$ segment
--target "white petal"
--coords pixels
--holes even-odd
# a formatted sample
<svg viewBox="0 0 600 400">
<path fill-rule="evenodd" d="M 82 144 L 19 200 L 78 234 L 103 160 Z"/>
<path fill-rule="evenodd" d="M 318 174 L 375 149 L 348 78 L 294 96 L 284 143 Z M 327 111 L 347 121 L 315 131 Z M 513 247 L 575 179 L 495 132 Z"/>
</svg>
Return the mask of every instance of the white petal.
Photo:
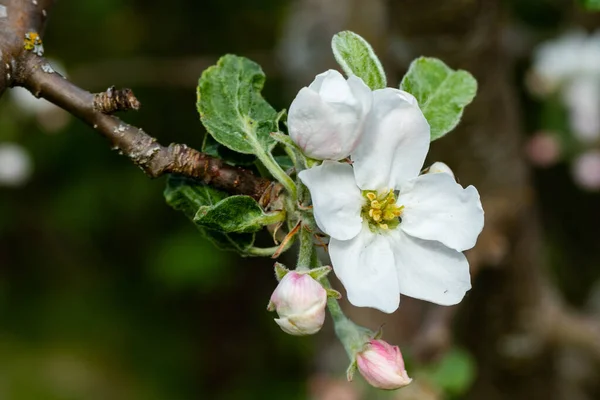
<svg viewBox="0 0 600 400">
<path fill-rule="evenodd" d="M 427 240 L 436 240 L 457 251 L 463 251 L 473 247 L 484 225 L 484 215 L 478 191 L 472 186 L 464 188 L 454 181 L 453 177 L 445 173 L 434 173 L 422 175 L 402 185 L 396 204 L 404 206 L 400 228 L 411 236 Z"/>
<path fill-rule="evenodd" d="M 345 240 L 355 237 L 360 231 L 362 227 L 362 219 L 360 213 L 364 200 L 360 191 L 355 182 L 352 167 L 348 164 L 329 161 L 325 161 L 322 165 L 301 171 L 298 176 L 310 191 L 312 199 L 314 216 L 317 224 L 321 230 L 333 238 Z"/>
<path fill-rule="evenodd" d="M 452 178 L 456 180 L 453 172 L 450 167 L 446 164 L 442 162 L 435 162 L 428 168 L 426 173 L 446 173 L 453 177 Z"/>
<path fill-rule="evenodd" d="M 317 75 L 314 81 L 309 86 L 309 88 L 319 93 L 323 100 L 327 102 L 354 102 L 353 94 L 345 78 L 337 70 L 329 70 L 324 73 Z"/>
<path fill-rule="evenodd" d="M 398 282 L 394 265 L 394 257 L 388 241 L 382 236 L 371 232 L 366 225 L 362 231 L 352 240 L 341 241 L 332 238 L 329 245 L 329 251 L 334 271 L 344 286 L 350 303 L 359 307 L 371 307 L 387 313 L 393 313 L 399 306 L 399 291 Z"/>
<path fill-rule="evenodd" d="M 300 90 L 290 107 L 287 120 L 290 136 L 308 156 L 317 159 L 325 159 L 338 160 L 348 157 L 356 145 L 361 134 L 366 116 L 370 108 L 371 96 L 370 89 L 359 79 L 350 79 L 346 81 L 339 72 L 331 70 L 317 76 L 311 85 Z"/>
<path fill-rule="evenodd" d="M 369 87 L 364 83 L 364 81 L 356 76 L 352 76 L 348 78 L 347 83 L 351 90 L 354 96 L 362 105 L 362 111 L 365 118 L 371 109 L 373 100 L 373 93 Z M 361 126 L 361 130 L 362 128 L 365 126 Z"/>
<path fill-rule="evenodd" d="M 461 253 L 451 249 L 438 242 L 432 241 L 427 241 L 411 237 L 399 229 L 395 229 L 387 236 L 394 254 L 397 272 L 399 288 L 401 294 L 443 305 L 453 305 L 459 303 L 463 298 L 466 292 L 471 288 L 469 266 L 465 256 Z"/>
<path fill-rule="evenodd" d="M 429 148 L 430 136 L 430 131 L 428 123 L 412 95 L 396 89 L 387 88 L 373 91 L 373 105 L 365 123 L 364 132 L 360 138 L 357 146 L 352 153 L 357 183 L 364 190 L 373 190 L 387 188 L 397 188 L 401 183 L 417 176 L 420 171 Z"/>
</svg>

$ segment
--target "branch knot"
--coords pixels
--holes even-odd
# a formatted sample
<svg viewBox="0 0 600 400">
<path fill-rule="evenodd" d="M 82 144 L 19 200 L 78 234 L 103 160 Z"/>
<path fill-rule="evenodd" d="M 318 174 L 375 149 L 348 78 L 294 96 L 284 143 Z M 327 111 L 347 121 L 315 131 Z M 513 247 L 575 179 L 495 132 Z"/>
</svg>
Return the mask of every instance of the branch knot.
<svg viewBox="0 0 600 400">
<path fill-rule="evenodd" d="M 111 114 L 117 111 L 126 111 L 132 109 L 137 111 L 140 107 L 140 103 L 131 89 L 127 88 L 121 89 L 116 89 L 113 85 L 105 91 L 94 95 L 94 99 L 93 106 L 95 110 L 105 114 Z"/>
</svg>

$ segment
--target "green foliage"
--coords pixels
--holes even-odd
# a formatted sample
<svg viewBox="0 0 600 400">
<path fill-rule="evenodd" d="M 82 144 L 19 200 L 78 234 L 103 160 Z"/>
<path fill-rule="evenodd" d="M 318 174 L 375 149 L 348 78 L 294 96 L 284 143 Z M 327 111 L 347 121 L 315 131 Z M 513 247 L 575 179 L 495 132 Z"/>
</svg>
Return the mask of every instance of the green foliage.
<svg viewBox="0 0 600 400">
<path fill-rule="evenodd" d="M 386 78 L 385 73 L 380 61 L 374 52 L 371 46 L 365 39 L 353 32 L 349 31 L 344 31 L 335 35 L 332 40 L 332 49 L 336 60 L 348 76 L 355 75 L 362 79 L 372 90 L 386 88 Z"/>
<path fill-rule="evenodd" d="M 579 2 L 582 6 L 588 10 L 595 11 L 600 11 L 600 0 L 579 0 Z"/>
<path fill-rule="evenodd" d="M 256 201 L 252 198 L 248 196 L 237 195 L 228 197 L 213 205 L 201 206 L 197 212 L 193 219 L 194 223 L 205 228 L 216 230 L 227 233 L 250 233 L 259 231 L 263 226 L 282 221 L 285 215 L 284 212 L 265 213 Z"/>
<path fill-rule="evenodd" d="M 245 255 L 252 246 L 254 242 L 254 233 L 245 232 L 241 233 L 237 232 L 229 232 L 227 233 L 208 228 L 201 224 L 196 222 L 196 216 L 203 207 L 213 207 L 227 198 L 226 194 L 186 178 L 170 176 L 168 180 L 164 195 L 168 204 L 175 209 L 183 212 L 188 218 L 192 220 L 203 234 L 219 249 L 238 252 Z"/>
<path fill-rule="evenodd" d="M 467 352 L 457 348 L 453 348 L 436 364 L 426 370 L 427 377 L 439 388 L 448 394 L 454 396 L 464 395 L 474 381 L 476 369 L 472 356 Z"/>
<path fill-rule="evenodd" d="M 292 160 L 289 156 L 285 155 L 277 155 L 279 156 L 274 156 L 274 158 L 278 165 L 285 170 L 286 170 L 290 169 L 294 167 L 294 164 Z"/>
<path fill-rule="evenodd" d="M 477 91 L 477 82 L 469 72 L 462 70 L 455 71 L 438 59 L 422 57 L 414 60 L 407 73 L 402 80 L 400 88 L 414 95 L 418 101 L 419 105 L 430 125 L 432 141 L 440 138 L 456 127 L 460 120 L 464 109 L 473 99 Z"/>
<path fill-rule="evenodd" d="M 249 59 L 232 55 L 226 55 L 219 60 L 217 64 L 205 70 L 200 78 L 197 90 L 197 107 L 203 124 L 216 141 L 239 153 L 250 154 L 261 154 L 272 149 L 276 142 L 269 134 L 278 130 L 277 124 L 278 114 L 264 99 L 261 94 L 265 79 L 265 75 L 259 65 Z"/>
<path fill-rule="evenodd" d="M 253 165 L 257 158 L 253 155 L 238 153 L 217 142 L 211 135 L 207 134 L 204 138 L 202 146 L 202 152 L 221 159 L 228 163 L 228 164 L 247 167 Z"/>
</svg>

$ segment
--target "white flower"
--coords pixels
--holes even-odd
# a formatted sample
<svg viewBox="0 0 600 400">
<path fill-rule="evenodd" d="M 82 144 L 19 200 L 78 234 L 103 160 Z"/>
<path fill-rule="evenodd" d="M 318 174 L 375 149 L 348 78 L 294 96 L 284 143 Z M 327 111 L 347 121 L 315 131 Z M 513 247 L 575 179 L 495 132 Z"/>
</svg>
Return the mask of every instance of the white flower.
<svg viewBox="0 0 600 400">
<path fill-rule="evenodd" d="M 585 143 L 590 143 L 596 141 L 600 136 L 600 77 L 596 76 L 584 76 L 586 75 L 575 78 L 566 84 L 562 92 L 563 101 L 569 112 L 569 124 L 573 134 L 580 140 Z"/>
<path fill-rule="evenodd" d="M 307 273 L 299 273 L 295 271 L 289 271 L 281 280 L 272 295 L 269 303 L 268 310 L 276 310 L 280 318 L 274 320 L 281 328 L 285 332 L 292 335 L 300 336 L 313 334 L 319 331 L 324 323 L 327 298 L 326 290 L 314 279 Z"/>
<path fill-rule="evenodd" d="M 600 76 L 600 33 L 589 35 L 581 31 L 575 31 L 568 33 L 557 39 L 544 43 L 535 51 L 534 58 L 533 70 L 537 77 L 541 79 L 546 89 L 551 90 L 563 82 L 573 77 L 584 75 L 589 75 Z"/>
<path fill-rule="evenodd" d="M 575 136 L 585 143 L 593 142 L 600 137 L 600 32 L 590 35 L 580 31 L 575 31 L 567 34 L 555 40 L 542 44 L 535 52 L 530 82 L 530 88 L 533 92 L 544 95 L 559 89 L 564 105 L 568 108 L 570 128 Z"/>
<path fill-rule="evenodd" d="M 413 96 L 400 90 L 387 88 L 373 91 L 373 105 L 356 149 L 350 154 L 353 164 L 325 161 L 322 165 L 300 172 L 299 177 L 309 189 L 312 197 L 315 220 L 320 228 L 331 237 L 329 249 L 334 271 L 346 289 L 349 301 L 356 306 L 369 306 L 390 313 L 397 309 L 402 294 L 444 305 L 459 303 L 471 286 L 468 262 L 461 252 L 474 246 L 483 225 L 483 212 L 478 192 L 472 185 L 464 189 L 448 173 L 419 174 L 429 147 L 430 137 L 429 126 Z"/>
<path fill-rule="evenodd" d="M 348 157 L 356 145 L 363 127 L 365 118 L 371 106 L 371 91 L 360 78 L 353 76 L 347 80 L 338 72 L 333 69 L 316 76 L 315 80 L 309 86 L 300 90 L 290 107 L 287 122 L 290 136 L 300 147 L 307 156 L 317 159 L 339 160 Z"/>
</svg>

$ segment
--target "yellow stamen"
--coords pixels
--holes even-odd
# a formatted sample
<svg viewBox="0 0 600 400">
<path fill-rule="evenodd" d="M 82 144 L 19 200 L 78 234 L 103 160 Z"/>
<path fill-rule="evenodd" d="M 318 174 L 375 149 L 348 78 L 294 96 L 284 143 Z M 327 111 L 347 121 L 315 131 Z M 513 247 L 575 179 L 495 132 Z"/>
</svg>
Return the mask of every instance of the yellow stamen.
<svg viewBox="0 0 600 400">
<path fill-rule="evenodd" d="M 396 228 L 400 222 L 400 217 L 404 207 L 396 204 L 396 197 L 393 190 L 386 191 L 367 191 L 363 192 L 366 202 L 362 209 L 362 215 L 367 221 L 372 230 L 378 229 L 385 230 Z"/>
<path fill-rule="evenodd" d="M 375 222 L 377 222 L 381 220 L 382 212 L 379 210 L 374 210 L 373 213 L 372 217 Z"/>
</svg>

